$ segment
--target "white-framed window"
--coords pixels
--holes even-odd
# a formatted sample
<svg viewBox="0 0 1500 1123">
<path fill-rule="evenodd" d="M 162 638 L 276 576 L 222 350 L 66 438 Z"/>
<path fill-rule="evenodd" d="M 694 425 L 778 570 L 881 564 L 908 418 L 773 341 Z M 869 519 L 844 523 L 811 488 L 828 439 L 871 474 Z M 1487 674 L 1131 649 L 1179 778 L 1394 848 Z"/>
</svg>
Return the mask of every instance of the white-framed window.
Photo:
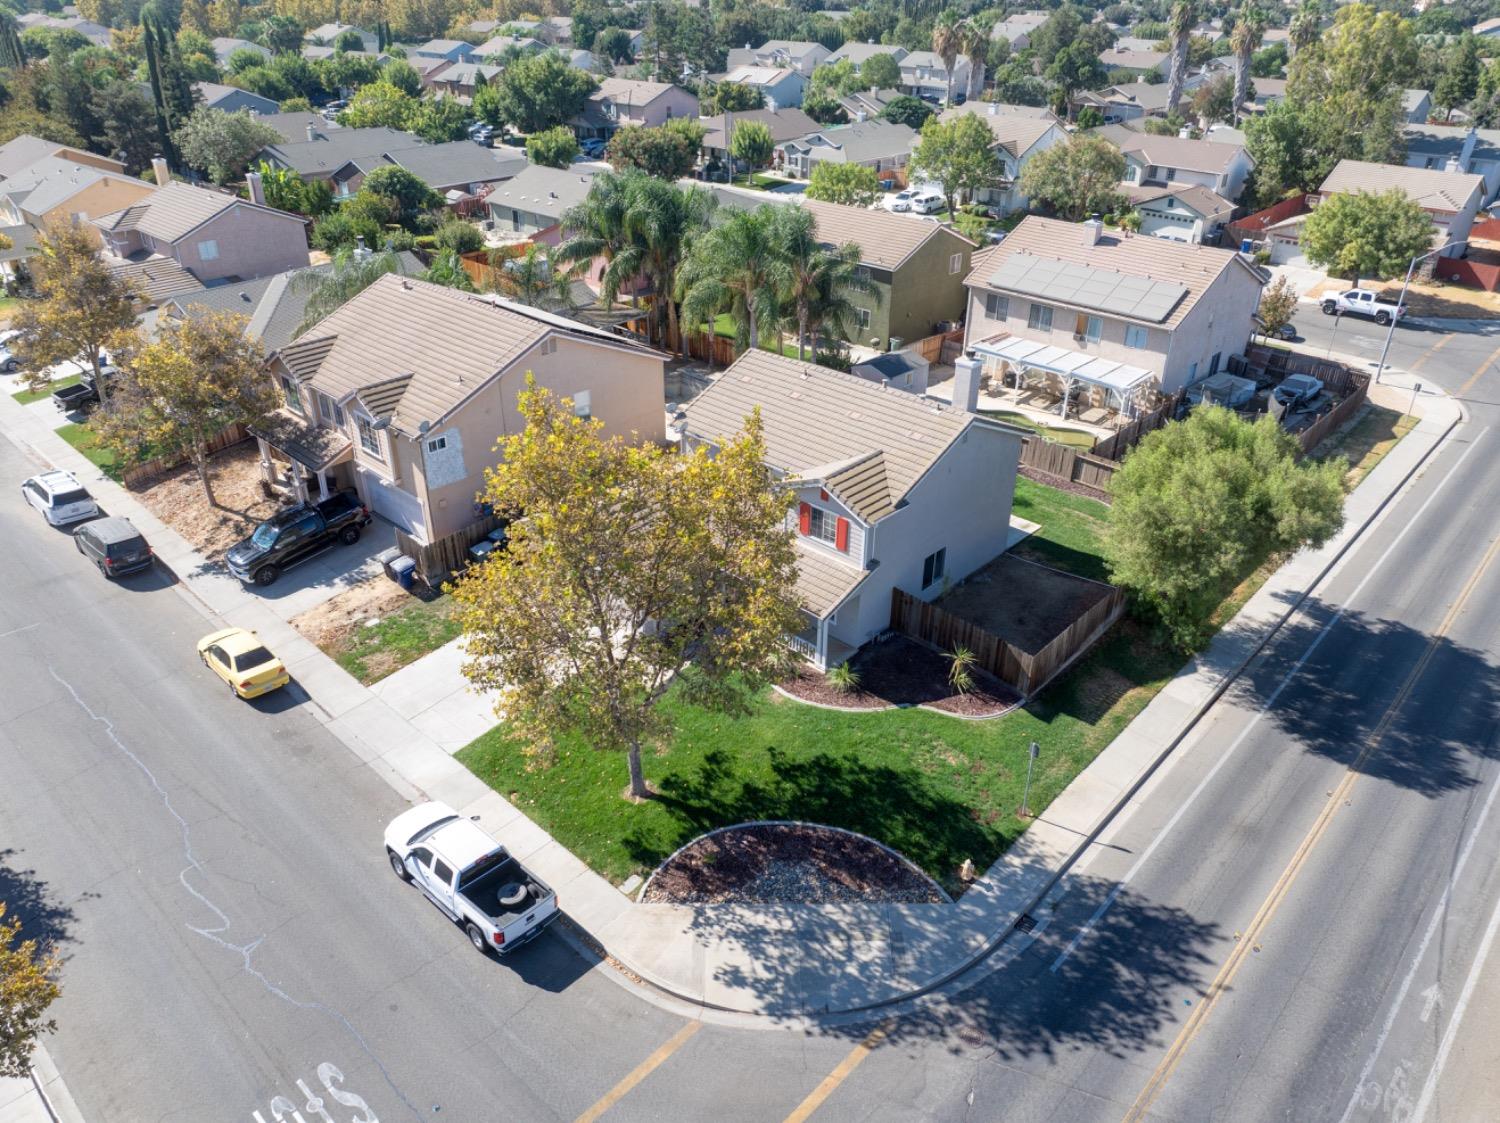
<svg viewBox="0 0 1500 1123">
<path fill-rule="evenodd" d="M 1187 381 L 1189 383 L 1196 381 L 1199 364 L 1197 361 L 1190 364 Z"/>
<path fill-rule="evenodd" d="M 345 423 L 345 417 L 342 409 L 328 394 L 318 391 L 317 396 L 319 413 L 323 420 L 342 430 Z"/>
<path fill-rule="evenodd" d="M 447 448 L 447 439 L 445 435 L 427 440 L 426 445 L 426 449 L 428 453 L 437 453 Z"/>
<path fill-rule="evenodd" d="M 962 252 L 951 254 L 949 271 L 950 275 L 959 273 L 962 269 L 963 265 L 963 256 Z"/>
<path fill-rule="evenodd" d="M 1053 309 L 1049 306 L 1035 303 L 1031 303 L 1028 319 L 1028 327 L 1032 330 L 1046 332 L 1050 332 L 1052 328 Z"/>
<path fill-rule="evenodd" d="M 871 321 L 870 314 L 870 310 L 863 308 L 857 309 L 859 326 L 862 328 L 869 328 Z"/>
<path fill-rule="evenodd" d="M 280 381 L 284 399 L 288 407 L 300 414 L 304 413 L 300 392 L 295 380 L 286 375 L 281 375 Z"/>
<path fill-rule="evenodd" d="M 576 392 L 571 396 L 573 404 L 573 412 L 575 416 L 584 419 L 591 419 L 591 390 L 581 390 Z"/>
<path fill-rule="evenodd" d="M 994 293 L 985 293 L 985 314 L 987 318 L 995 320 L 1008 320 L 1008 310 L 1009 300 L 1007 296 Z"/>
<path fill-rule="evenodd" d="M 1145 349 L 1148 345 L 1148 333 L 1145 327 L 1130 324 L 1126 329 L 1125 336 L 1125 346 L 1137 349 Z"/>
<path fill-rule="evenodd" d="M 197 243 L 197 250 L 200 260 L 205 261 L 217 260 L 219 256 L 219 248 L 216 240 L 205 240 Z"/>
<path fill-rule="evenodd" d="M 809 537 L 817 538 L 831 545 L 835 545 L 837 536 L 837 516 L 830 512 L 815 506 L 810 506 Z"/>
<path fill-rule="evenodd" d="M 925 589 L 942 580 L 945 568 L 946 548 L 944 547 L 927 556 L 924 560 L 923 565 L 922 588 Z"/>
<path fill-rule="evenodd" d="M 374 457 L 383 459 L 380 446 L 379 434 L 369 419 L 359 416 L 356 423 L 361 447 L 365 452 Z"/>
<path fill-rule="evenodd" d="M 1090 342 L 1099 342 L 1102 337 L 1102 319 L 1097 316 L 1081 314 L 1077 317 L 1075 328 L 1075 334 Z"/>
</svg>

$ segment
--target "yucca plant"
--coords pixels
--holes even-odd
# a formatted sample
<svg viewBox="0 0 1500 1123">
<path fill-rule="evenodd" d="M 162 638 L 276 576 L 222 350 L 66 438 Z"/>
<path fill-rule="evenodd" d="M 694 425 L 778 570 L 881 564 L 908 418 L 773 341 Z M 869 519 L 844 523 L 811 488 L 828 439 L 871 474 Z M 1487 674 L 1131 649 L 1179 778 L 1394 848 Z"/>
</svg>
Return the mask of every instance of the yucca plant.
<svg viewBox="0 0 1500 1123">
<path fill-rule="evenodd" d="M 858 689 L 860 681 L 860 675 L 850 664 L 844 663 L 830 669 L 826 674 L 826 679 L 836 692 L 843 694 L 852 693 Z"/>
<path fill-rule="evenodd" d="M 977 657 L 971 650 L 963 646 L 957 646 L 947 657 L 949 661 L 948 679 L 951 687 L 960 695 L 965 695 L 975 688 L 974 672 Z"/>
</svg>

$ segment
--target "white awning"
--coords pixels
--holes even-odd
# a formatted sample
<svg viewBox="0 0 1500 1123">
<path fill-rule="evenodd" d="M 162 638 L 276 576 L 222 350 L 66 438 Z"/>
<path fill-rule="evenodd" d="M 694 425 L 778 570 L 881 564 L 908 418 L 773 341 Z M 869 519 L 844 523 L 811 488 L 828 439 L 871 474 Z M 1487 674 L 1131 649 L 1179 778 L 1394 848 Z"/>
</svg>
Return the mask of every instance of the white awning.
<svg viewBox="0 0 1500 1123">
<path fill-rule="evenodd" d="M 1101 387 L 1112 393 L 1123 395 L 1128 394 L 1156 378 L 1155 372 L 1089 354 L 1013 336 L 1003 337 L 977 342 L 973 348 L 981 354 L 1004 360 L 1018 367 L 1038 369 Z"/>
</svg>

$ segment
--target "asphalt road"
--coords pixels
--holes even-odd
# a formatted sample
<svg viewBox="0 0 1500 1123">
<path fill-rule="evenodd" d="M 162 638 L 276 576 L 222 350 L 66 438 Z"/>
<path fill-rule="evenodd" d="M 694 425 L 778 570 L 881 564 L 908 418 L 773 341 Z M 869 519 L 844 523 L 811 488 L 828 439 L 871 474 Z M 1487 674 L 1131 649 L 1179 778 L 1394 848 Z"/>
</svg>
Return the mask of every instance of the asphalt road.
<svg viewBox="0 0 1500 1123">
<path fill-rule="evenodd" d="M 1499 338 L 1478 332 L 1446 336 L 1398 328 L 1401 363 L 1464 395 L 1473 417 L 1185 748 L 1073 875 L 1008 966 L 921 1016 L 815 1034 L 734 1030 L 686 1021 L 638 1001 L 549 935 L 502 963 L 480 958 L 440 915 L 385 870 L 378 832 L 402 804 L 289 697 L 245 706 L 197 666 L 191 643 L 214 625 L 173 590 L 142 577 L 109 587 L 5 487 L 0 493 L 8 549 L 0 553 L 0 653 L 9 680 L 0 700 L 0 889 L 38 934 L 56 936 L 67 958 L 52 1053 L 90 1120 L 315 1118 L 310 1093 L 333 1118 L 705 1120 L 1485 1119 L 1489 1081 L 1464 1078 L 1485 1055 L 1475 1036 L 1500 1023 L 1493 987 L 1500 959 L 1475 966 L 1494 939 L 1500 901 L 1500 682 L 1494 670 L 1500 580 L 1494 498 L 1500 491 Z M 1336 350 L 1360 354 L 1379 333 L 1342 322 Z M 32 469 L 14 448 L 0 442 L 0 478 L 16 482 Z M 369 1110 L 341 1103 L 325 1086 L 361 1096 Z M 1324 318 L 1302 308 L 1309 337 Z"/>
</svg>

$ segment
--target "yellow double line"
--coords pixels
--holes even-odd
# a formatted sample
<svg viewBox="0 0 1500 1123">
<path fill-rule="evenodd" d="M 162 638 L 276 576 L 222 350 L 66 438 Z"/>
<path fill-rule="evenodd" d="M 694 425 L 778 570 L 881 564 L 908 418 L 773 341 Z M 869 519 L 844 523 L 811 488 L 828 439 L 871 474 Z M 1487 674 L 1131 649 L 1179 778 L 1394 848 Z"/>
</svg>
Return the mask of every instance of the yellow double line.
<svg viewBox="0 0 1500 1123">
<path fill-rule="evenodd" d="M 1339 806 L 1347 799 L 1364 765 L 1375 752 L 1479 582 L 1500 551 L 1500 536 L 1491 542 L 1485 554 L 1430 639 L 1422 655 L 1383 714 L 1316 819 L 1214 980 L 1125 1116 L 1126 1123 L 1144 1118 L 1181 1062 L 1183 1056 L 1249 955 L 1257 948 L 1261 936 L 1318 842 L 1325 835 Z"/>
</svg>

